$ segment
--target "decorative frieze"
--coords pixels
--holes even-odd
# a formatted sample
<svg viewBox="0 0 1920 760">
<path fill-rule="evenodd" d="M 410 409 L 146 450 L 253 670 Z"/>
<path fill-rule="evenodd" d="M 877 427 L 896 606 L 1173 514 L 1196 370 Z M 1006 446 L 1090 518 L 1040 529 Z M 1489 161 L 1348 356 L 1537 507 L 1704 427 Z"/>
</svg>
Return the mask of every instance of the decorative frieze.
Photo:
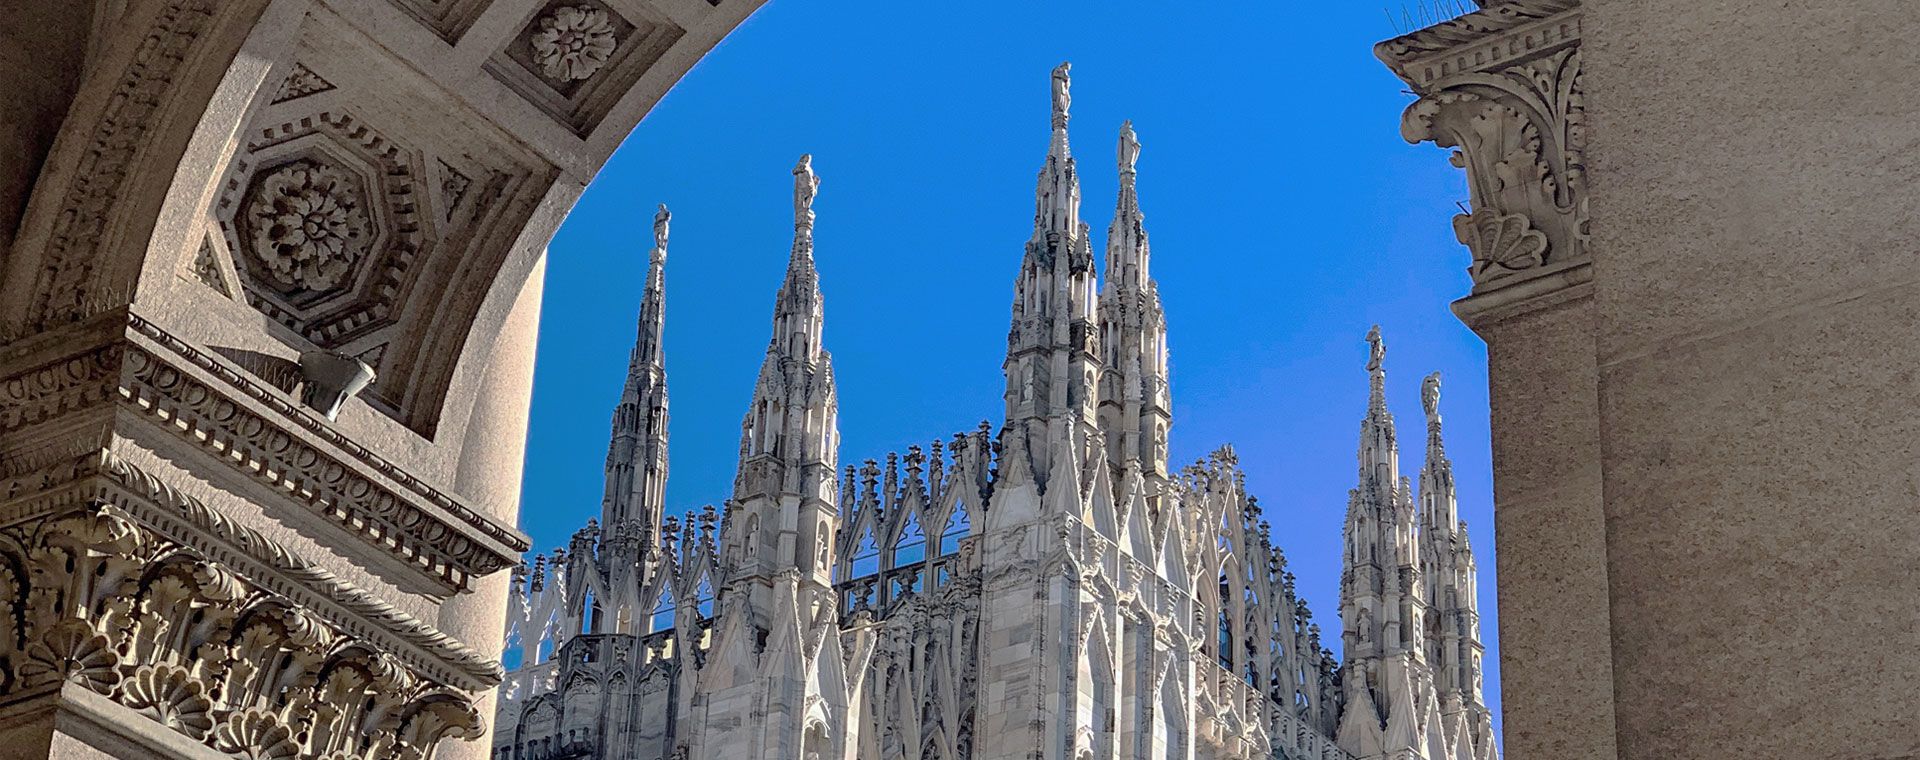
<svg viewBox="0 0 1920 760">
<path fill-rule="evenodd" d="M 155 342 L 149 348 L 136 344 L 125 349 L 125 371 L 118 393 L 125 404 L 163 420 L 180 437 L 217 455 L 217 459 L 273 487 L 324 517 L 389 552 L 453 588 L 464 588 L 472 577 L 502 570 L 528 545 L 523 534 L 478 513 L 350 441 L 276 391 L 267 390 L 135 316 L 132 332 Z M 195 369 L 226 381 L 221 388 L 197 379 Z M 273 414 L 252 411 L 262 405 Z"/>
<path fill-rule="evenodd" d="M 86 170 L 70 176 L 43 258 L 26 321 L 38 327 L 78 321 L 96 295 L 95 268 L 90 265 L 129 176 L 134 159 L 181 66 L 204 31 L 208 28 L 218 7 L 214 0 L 172 0 L 162 8 L 87 136 Z"/>
<path fill-rule="evenodd" d="M 30 517 L 0 528 L 0 630 L 0 694 L 21 695 L 68 682 L 102 695 L 178 733 L 222 751 L 251 757 L 312 758 L 347 756 L 429 760 L 442 738 L 478 738 L 482 724 L 471 694 L 410 667 L 390 653 L 194 548 L 156 531 L 116 505 L 94 501 L 74 510 Z M 130 468 L 104 454 L 73 469 L 101 479 Z"/>
<path fill-rule="evenodd" d="M 129 321 L 128 340 L 111 342 L 89 352 L 60 358 L 0 379 L 0 431 L 15 430 L 113 402 L 156 421 L 184 441 L 217 455 L 212 459 L 264 484 L 414 568 L 449 591 L 464 589 L 472 578 L 505 569 L 527 546 L 525 535 L 478 512 L 350 440 L 288 397 L 285 391 L 267 387 L 136 316 L 120 316 Z"/>
</svg>

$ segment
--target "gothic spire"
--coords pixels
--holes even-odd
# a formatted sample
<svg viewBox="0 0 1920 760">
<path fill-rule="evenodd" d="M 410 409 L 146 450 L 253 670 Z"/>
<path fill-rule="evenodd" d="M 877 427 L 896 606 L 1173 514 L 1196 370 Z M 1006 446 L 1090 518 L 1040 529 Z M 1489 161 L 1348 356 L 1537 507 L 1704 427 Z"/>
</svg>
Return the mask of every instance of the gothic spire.
<svg viewBox="0 0 1920 760">
<path fill-rule="evenodd" d="M 1115 215 L 1109 229 L 1106 279 L 1109 286 L 1145 290 L 1152 281 L 1148 270 L 1149 252 L 1144 225 L 1144 216 L 1140 208 L 1137 192 L 1137 162 L 1142 148 L 1130 121 L 1125 121 L 1121 128 L 1117 150 L 1118 158 L 1119 190 Z"/>
<path fill-rule="evenodd" d="M 1386 406 L 1384 385 L 1385 381 L 1384 360 L 1386 351 L 1379 326 L 1375 325 L 1370 330 L 1366 339 L 1369 345 L 1369 358 L 1366 368 L 1369 374 L 1370 391 L 1367 414 L 1363 422 L 1360 443 L 1361 488 L 1384 502 L 1390 501 L 1399 470 L 1398 463 L 1397 435 L 1393 418 Z"/>
<path fill-rule="evenodd" d="M 1052 111 L 1051 120 L 1052 128 L 1048 156 L 1037 181 L 1036 215 L 1034 236 L 1028 247 L 1028 256 L 1063 254 L 1072 259 L 1075 239 L 1084 244 L 1083 224 L 1079 215 L 1080 189 L 1075 164 L 1071 154 L 1068 139 L 1070 95 L 1070 63 L 1063 62 L 1051 74 Z M 1091 270 L 1090 255 L 1084 266 Z"/>
<path fill-rule="evenodd" d="M 1424 524 L 1422 528 L 1450 536 L 1459 520 L 1451 464 L 1446 455 L 1442 435 L 1442 418 L 1438 408 L 1441 386 L 1440 374 L 1436 372 L 1426 377 L 1422 384 L 1422 402 L 1427 422 L 1426 452 L 1420 475 Z"/>
<path fill-rule="evenodd" d="M 794 167 L 794 240 L 786 274 L 775 300 L 772 334 L 749 408 L 743 422 L 740 465 L 728 523 L 739 529 L 727 537 L 732 563 L 741 575 L 772 577 L 774 573 L 796 568 L 816 574 L 823 583 L 829 568 L 813 550 L 823 532 L 810 517 L 836 510 L 837 400 L 830 355 L 822 346 L 824 311 L 813 255 L 814 199 L 820 185 L 807 154 Z"/>
<path fill-rule="evenodd" d="M 1425 568 L 1419 552 L 1411 483 L 1399 475 L 1396 433 L 1385 399 L 1385 347 L 1378 325 L 1367 333 L 1369 398 L 1359 440 L 1359 483 L 1350 493 L 1346 527 L 1347 543 L 1342 580 L 1342 610 L 1345 627 L 1343 672 L 1360 682 L 1355 686 L 1371 690 L 1379 713 L 1366 723 L 1386 726 L 1385 747 L 1387 757 L 1417 756 L 1424 750 L 1417 738 L 1429 727 L 1417 708 L 1430 694 L 1428 656 L 1424 635 L 1429 597 L 1419 571 Z M 1352 733 L 1342 728 L 1342 748 L 1360 757 L 1369 757 L 1365 746 L 1347 746 Z"/>
<path fill-rule="evenodd" d="M 1427 447 L 1420 477 L 1420 560 L 1428 606 L 1440 612 L 1441 628 L 1427 641 L 1436 690 L 1447 703 L 1450 716 L 1459 710 L 1460 733 L 1477 730 L 1477 719 L 1487 712 L 1481 688 L 1484 648 L 1479 638 L 1477 602 L 1477 570 L 1464 523 L 1460 521 L 1451 465 L 1444 450 L 1439 409 L 1440 377 L 1436 372 L 1423 380 L 1422 401 L 1427 420 Z M 1465 736 L 1457 741 L 1472 744 Z"/>
<path fill-rule="evenodd" d="M 647 536 L 657 532 L 663 515 L 664 487 L 668 470 L 668 400 L 662 341 L 664 322 L 664 264 L 666 259 L 670 213 L 661 203 L 654 218 L 654 246 L 651 250 L 634 345 L 622 397 L 614 412 L 605 475 L 602 527 L 609 532 L 626 523 L 638 522 Z"/>
<path fill-rule="evenodd" d="M 1052 72 L 1052 136 L 1048 156 L 1037 181 L 1035 231 L 1027 244 L 1016 286 L 1006 363 L 1006 428 L 1003 434 L 1025 437 L 1023 448 L 1030 460 L 1028 470 L 1041 479 L 1054 470 L 1049 464 L 1053 440 L 1082 441 L 1082 430 L 1051 430 L 1060 424 L 1090 429 L 1094 423 L 1094 372 L 1098 361 L 1094 317 L 1097 287 L 1086 225 L 1079 220 L 1079 182 L 1067 142 L 1070 64 L 1063 63 Z"/>
<path fill-rule="evenodd" d="M 1104 362 L 1100 412 L 1103 424 L 1118 427 L 1118 434 L 1109 436 L 1109 461 L 1118 467 L 1137 461 L 1148 476 L 1166 476 L 1166 438 L 1171 419 L 1165 320 L 1156 286 L 1149 273 L 1150 250 L 1138 199 L 1136 166 L 1141 146 L 1129 121 L 1121 127 L 1117 151 L 1120 186 L 1115 214 L 1108 231 L 1105 286 L 1099 297 Z"/>
</svg>

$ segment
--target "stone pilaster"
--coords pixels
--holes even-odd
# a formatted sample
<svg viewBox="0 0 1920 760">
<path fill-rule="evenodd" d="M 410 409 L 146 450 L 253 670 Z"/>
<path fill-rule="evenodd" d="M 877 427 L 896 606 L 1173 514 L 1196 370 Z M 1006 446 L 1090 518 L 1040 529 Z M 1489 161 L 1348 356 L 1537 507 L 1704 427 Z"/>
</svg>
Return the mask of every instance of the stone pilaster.
<svg viewBox="0 0 1920 760">
<path fill-rule="evenodd" d="M 1471 209 L 1454 218 L 1454 233 L 1471 254 L 1472 293 L 1453 305 L 1454 312 L 1488 343 L 1498 555 L 1505 745 L 1512 756 L 1523 758 L 1614 758 L 1612 668 L 1605 524 L 1602 503 L 1586 155 L 1588 139 L 1581 68 L 1583 11 L 1579 0 L 1512 0 L 1376 45 L 1376 53 L 1419 97 L 1402 116 L 1404 138 L 1454 149 L 1452 164 L 1467 170 Z"/>
</svg>

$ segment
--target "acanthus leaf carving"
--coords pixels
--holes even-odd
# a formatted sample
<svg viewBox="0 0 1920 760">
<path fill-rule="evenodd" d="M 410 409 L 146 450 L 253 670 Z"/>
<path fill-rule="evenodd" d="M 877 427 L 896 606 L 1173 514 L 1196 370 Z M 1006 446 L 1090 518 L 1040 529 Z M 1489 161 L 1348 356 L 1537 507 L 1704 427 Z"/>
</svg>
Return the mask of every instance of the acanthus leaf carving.
<svg viewBox="0 0 1920 760">
<path fill-rule="evenodd" d="M 196 678 L 186 669 L 165 664 L 151 664 L 138 666 L 123 686 L 122 702 L 136 711 L 178 732 L 195 739 L 205 739 L 215 726 L 212 714 L 214 706 L 204 682 Z"/>
<path fill-rule="evenodd" d="M 1588 215 L 1585 188 L 1585 119 L 1578 47 L 1570 48 L 1513 64 L 1496 73 L 1463 73 L 1444 80 L 1408 108 L 1402 119 L 1402 135 L 1411 143 L 1430 141 L 1441 147 L 1457 148 L 1451 163 L 1468 171 L 1471 211 L 1454 219 L 1456 236 L 1474 252 L 1474 264 L 1469 268 L 1477 291 L 1530 271 L 1550 271 L 1586 261 Z"/>
</svg>

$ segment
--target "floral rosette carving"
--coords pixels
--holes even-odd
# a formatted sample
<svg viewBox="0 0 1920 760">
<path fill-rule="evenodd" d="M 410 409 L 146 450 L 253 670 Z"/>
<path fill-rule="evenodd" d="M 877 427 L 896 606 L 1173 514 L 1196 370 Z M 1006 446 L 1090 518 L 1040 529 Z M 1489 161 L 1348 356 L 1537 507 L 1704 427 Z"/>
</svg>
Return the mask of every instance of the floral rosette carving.
<svg viewBox="0 0 1920 760">
<path fill-rule="evenodd" d="M 538 21 L 537 27 L 529 39 L 535 61 L 548 78 L 563 82 L 589 79 L 606 65 L 617 47 L 615 28 L 606 11 L 586 6 L 563 6 L 554 9 Z"/>
<path fill-rule="evenodd" d="M 247 200 L 245 213 L 251 226 L 251 251 L 273 279 L 287 286 L 322 292 L 341 286 L 368 252 L 373 232 L 366 201 L 355 181 L 338 169 L 305 158 L 276 168 L 261 177 Z"/>
</svg>

